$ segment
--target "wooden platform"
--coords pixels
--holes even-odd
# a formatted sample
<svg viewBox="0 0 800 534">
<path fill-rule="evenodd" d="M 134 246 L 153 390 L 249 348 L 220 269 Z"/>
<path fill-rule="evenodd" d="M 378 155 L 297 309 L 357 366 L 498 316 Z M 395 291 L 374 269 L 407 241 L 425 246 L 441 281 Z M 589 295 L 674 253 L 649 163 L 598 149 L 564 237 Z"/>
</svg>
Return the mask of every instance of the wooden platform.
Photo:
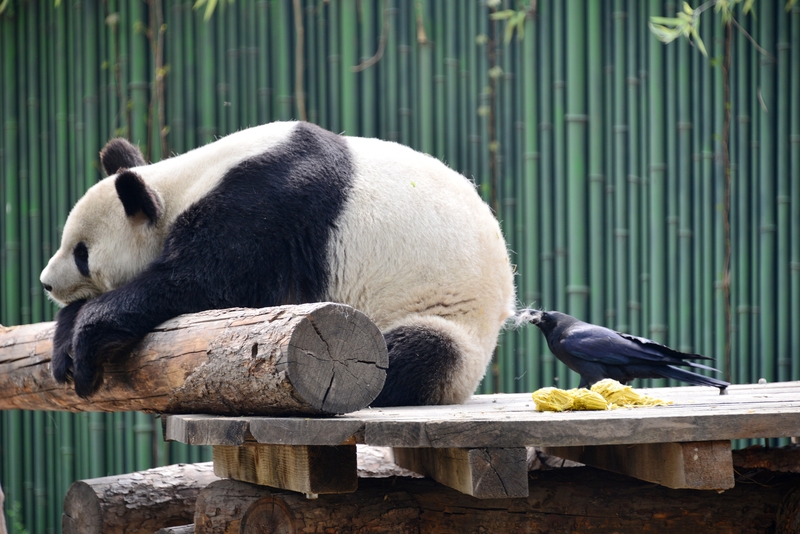
<svg viewBox="0 0 800 534">
<path fill-rule="evenodd" d="M 800 436 L 800 381 L 762 385 L 733 385 L 724 396 L 716 388 L 685 387 L 636 390 L 661 399 L 674 401 L 674 406 L 625 409 L 598 412 L 536 413 L 530 394 L 475 396 L 465 405 L 366 409 L 345 415 L 327 418 L 221 417 L 198 415 L 165 416 L 165 438 L 189 444 L 215 446 L 215 471 L 217 475 L 309 493 L 332 493 L 353 491 L 355 475 L 355 443 L 394 447 L 396 460 L 400 465 L 429 476 L 464 493 L 484 498 L 528 496 L 526 446 L 537 446 L 559 456 L 675 488 L 725 490 L 734 486 L 730 440 L 740 438 L 766 438 Z M 241 448 L 234 455 L 230 447 Z"/>
</svg>

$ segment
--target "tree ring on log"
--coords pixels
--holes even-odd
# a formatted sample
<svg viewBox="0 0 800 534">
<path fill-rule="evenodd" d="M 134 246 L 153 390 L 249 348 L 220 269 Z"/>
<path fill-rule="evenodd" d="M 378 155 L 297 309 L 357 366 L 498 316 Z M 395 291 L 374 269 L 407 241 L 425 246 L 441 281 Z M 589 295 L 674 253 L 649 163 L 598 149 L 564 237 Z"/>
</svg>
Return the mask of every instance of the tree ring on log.
<svg viewBox="0 0 800 534">
<path fill-rule="evenodd" d="M 377 326 L 362 313 L 348 306 L 332 303 L 311 311 L 293 331 L 285 357 L 285 366 L 289 380 L 299 396 L 314 408 L 324 413 L 338 414 L 352 411 L 354 406 L 364 407 L 370 404 L 382 390 L 388 366 L 388 355 L 384 338 Z M 275 368 L 282 369 L 280 362 Z"/>
</svg>

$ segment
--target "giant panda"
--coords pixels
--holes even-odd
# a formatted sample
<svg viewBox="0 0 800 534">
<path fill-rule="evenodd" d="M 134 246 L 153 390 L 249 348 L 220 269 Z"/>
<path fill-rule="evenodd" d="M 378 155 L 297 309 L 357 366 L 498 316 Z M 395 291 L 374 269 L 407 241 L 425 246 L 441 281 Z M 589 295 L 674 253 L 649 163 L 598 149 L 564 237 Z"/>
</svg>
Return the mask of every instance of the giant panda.
<svg viewBox="0 0 800 534">
<path fill-rule="evenodd" d="M 236 132 L 190 152 L 147 165 L 137 147 L 122 139 L 110 140 L 99 156 L 108 176 L 90 188 L 71 210 L 64 226 L 61 245 L 39 277 L 50 298 L 60 305 L 53 345 L 52 372 L 58 383 L 73 381 L 76 394 L 87 398 L 101 386 L 104 360 L 127 352 L 159 323 L 181 314 L 230 307 L 261 307 L 322 301 L 342 302 L 362 311 L 382 330 L 390 354 L 386 384 L 372 406 L 446 404 L 465 402 L 482 379 L 504 322 L 515 313 L 515 290 L 507 246 L 498 223 L 469 180 L 432 157 L 394 142 L 338 135 L 306 122 L 276 122 Z"/>
</svg>

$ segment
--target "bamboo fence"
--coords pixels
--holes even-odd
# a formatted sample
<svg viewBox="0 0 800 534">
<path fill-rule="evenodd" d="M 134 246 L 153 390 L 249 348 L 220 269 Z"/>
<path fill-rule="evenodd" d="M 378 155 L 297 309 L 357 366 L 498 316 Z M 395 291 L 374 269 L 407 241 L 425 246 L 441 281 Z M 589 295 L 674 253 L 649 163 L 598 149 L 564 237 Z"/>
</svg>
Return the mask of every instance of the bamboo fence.
<svg viewBox="0 0 800 534">
<path fill-rule="evenodd" d="M 97 152 L 108 138 L 121 135 L 139 144 L 151 162 L 190 149 L 241 128 L 275 120 L 305 118 L 333 131 L 397 141 L 434 155 L 472 179 L 501 222 L 509 244 L 521 304 L 566 311 L 584 319 L 715 357 L 726 378 L 736 383 L 800 379 L 800 4 L 787 13 L 784 0 L 758 0 L 754 15 L 736 18 L 764 51 L 760 52 L 737 28 L 731 33 L 730 125 L 726 133 L 724 63 L 726 30 L 710 11 L 700 28 L 709 59 L 683 39 L 663 46 L 647 30 L 648 16 L 675 16 L 681 2 L 618 0 L 603 2 L 542 0 L 506 42 L 507 21 L 489 17 L 495 11 L 525 8 L 528 3 L 449 0 L 243 0 L 220 2 L 209 21 L 186 0 L 10 1 L 0 18 L 0 206 L 5 207 L 0 219 L 0 324 L 9 325 L 51 320 L 54 310 L 38 284 L 38 274 L 56 248 L 69 208 L 101 175 Z M 206 449 L 161 443 L 157 421 L 145 414 L 0 413 L 0 481 L 6 494 L 12 532 L 60 532 L 60 502 L 72 480 L 208 458 Z M 579 379 L 549 353 L 537 328 L 506 332 L 480 391 L 523 392 L 549 385 L 575 387 Z M 726 140 L 731 162 L 729 209 L 723 156 Z M 730 240 L 730 273 L 726 273 L 727 235 Z M 668 385 L 660 380 L 638 385 Z"/>
</svg>

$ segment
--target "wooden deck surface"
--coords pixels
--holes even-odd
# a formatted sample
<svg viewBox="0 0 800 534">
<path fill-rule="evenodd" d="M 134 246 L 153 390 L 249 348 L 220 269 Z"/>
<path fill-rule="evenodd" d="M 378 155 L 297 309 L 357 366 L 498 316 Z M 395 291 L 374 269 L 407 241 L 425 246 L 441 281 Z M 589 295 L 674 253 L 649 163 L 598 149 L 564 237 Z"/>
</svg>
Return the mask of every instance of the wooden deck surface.
<svg viewBox="0 0 800 534">
<path fill-rule="evenodd" d="M 542 447 L 550 454 L 674 488 L 722 490 L 735 486 L 730 440 L 741 438 L 770 438 L 800 436 L 800 381 L 770 384 L 732 385 L 725 396 L 711 387 L 636 389 L 641 393 L 674 403 L 668 406 L 628 408 L 603 411 L 537 412 L 530 394 L 479 395 L 462 405 L 365 409 L 336 417 L 225 417 L 202 415 L 165 415 L 165 438 L 189 444 L 214 446 L 215 472 L 220 476 L 309 493 L 332 493 L 352 491 L 354 484 L 355 466 L 356 444 L 393 447 L 397 464 L 479 498 L 525 497 L 528 493 L 526 447 Z"/>
<path fill-rule="evenodd" d="M 268 444 L 304 445 L 336 445 L 352 440 L 369 445 L 400 447 L 549 447 L 727 440 L 741 438 L 766 438 L 800 436 L 800 381 L 760 385 L 731 385 L 727 395 L 720 395 L 716 388 L 694 386 L 636 390 L 641 393 L 675 402 L 671 406 L 557 413 L 536 411 L 530 394 L 477 395 L 463 405 L 388 408 L 370 408 L 332 418 L 222 417 L 199 415 L 166 416 L 166 439 L 197 445 L 240 445 L 247 441 Z"/>
</svg>

